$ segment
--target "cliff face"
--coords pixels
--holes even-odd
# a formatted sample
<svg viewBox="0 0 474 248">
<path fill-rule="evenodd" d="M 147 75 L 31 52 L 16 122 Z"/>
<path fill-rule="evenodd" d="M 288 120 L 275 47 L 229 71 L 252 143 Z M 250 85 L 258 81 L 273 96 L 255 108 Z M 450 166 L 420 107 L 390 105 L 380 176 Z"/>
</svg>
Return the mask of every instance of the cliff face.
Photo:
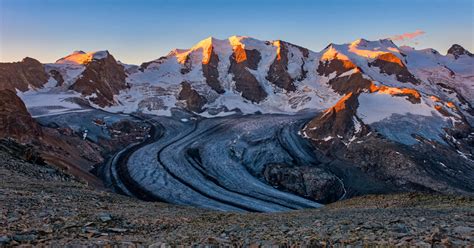
<svg viewBox="0 0 474 248">
<path fill-rule="evenodd" d="M 236 82 L 236 90 L 241 93 L 244 98 L 257 103 L 261 101 L 267 97 L 267 94 L 258 81 L 255 77 L 248 69 L 256 69 L 259 61 L 261 60 L 260 53 L 256 50 L 247 50 L 241 47 L 243 46 L 238 46 L 234 48 L 230 61 L 229 73 L 232 73 L 234 81 Z"/>
<path fill-rule="evenodd" d="M 214 52 L 213 45 L 209 46 L 205 53 L 207 53 L 207 60 L 203 60 L 202 63 L 202 67 L 203 75 L 206 79 L 206 83 L 216 92 L 220 94 L 224 93 L 225 91 L 219 81 L 219 77 L 218 66 L 219 60 L 218 55 Z M 191 68 L 184 68 L 183 67 L 182 72 L 186 72 Z M 187 64 L 186 62 L 185 65 Z"/>
<path fill-rule="evenodd" d="M 13 90 L 17 89 L 21 91 L 26 91 L 30 88 L 41 88 L 48 80 L 48 76 L 44 69 L 43 65 L 38 61 L 34 59 L 27 57 L 20 62 L 6 63 L 0 63 L 0 89 L 8 89 Z"/>
</svg>

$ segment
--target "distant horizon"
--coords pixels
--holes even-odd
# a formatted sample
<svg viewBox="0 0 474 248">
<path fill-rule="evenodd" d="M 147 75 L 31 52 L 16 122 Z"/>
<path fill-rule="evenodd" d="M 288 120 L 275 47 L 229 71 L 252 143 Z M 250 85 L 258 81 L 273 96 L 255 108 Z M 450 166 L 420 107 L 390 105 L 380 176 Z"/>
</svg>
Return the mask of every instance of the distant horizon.
<svg viewBox="0 0 474 248">
<path fill-rule="evenodd" d="M 467 0 L 401 0 L 395 5 L 388 5 L 384 0 L 347 1 L 337 0 L 327 3 L 307 2 L 299 0 L 290 3 L 280 0 L 265 0 L 257 2 L 242 0 L 238 2 L 210 0 L 197 3 L 189 0 L 133 1 L 118 0 L 84 1 L 72 0 L 68 1 L 52 0 L 0 0 L 0 62 L 11 62 L 20 61 L 26 57 L 34 58 L 43 63 L 51 63 L 78 50 L 89 52 L 93 51 L 108 50 L 116 59 L 128 64 L 139 64 L 156 59 L 167 54 L 174 49 L 187 49 L 202 40 L 210 36 L 220 39 L 225 39 L 235 34 L 252 37 L 261 40 L 283 40 L 318 52 L 331 43 L 340 44 L 349 43 L 360 38 L 375 40 L 390 38 L 399 46 L 406 45 L 419 49 L 432 48 L 444 55 L 451 45 L 458 44 L 473 53 L 474 47 L 473 1 Z"/>
</svg>

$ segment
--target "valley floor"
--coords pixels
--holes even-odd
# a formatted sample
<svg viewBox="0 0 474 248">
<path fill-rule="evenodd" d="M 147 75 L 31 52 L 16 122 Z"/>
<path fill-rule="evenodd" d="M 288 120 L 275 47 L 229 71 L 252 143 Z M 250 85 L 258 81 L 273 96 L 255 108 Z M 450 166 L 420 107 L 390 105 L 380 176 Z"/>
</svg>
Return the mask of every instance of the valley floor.
<svg viewBox="0 0 474 248">
<path fill-rule="evenodd" d="M 430 246 L 434 244 L 449 246 L 468 246 L 474 243 L 474 199 L 451 196 L 420 194 L 406 194 L 360 197 L 335 203 L 319 209 L 312 209 L 282 213 L 265 214 L 261 213 L 226 213 L 154 202 L 145 202 L 108 192 L 96 190 L 50 167 L 29 164 L 0 151 L 0 246 L 12 246 L 23 244 L 64 246 L 65 245 L 120 245 L 127 246 L 191 244 L 230 245 L 306 245 L 317 246 L 354 244 L 359 245 L 377 244 L 384 245 L 403 245 Z"/>
</svg>

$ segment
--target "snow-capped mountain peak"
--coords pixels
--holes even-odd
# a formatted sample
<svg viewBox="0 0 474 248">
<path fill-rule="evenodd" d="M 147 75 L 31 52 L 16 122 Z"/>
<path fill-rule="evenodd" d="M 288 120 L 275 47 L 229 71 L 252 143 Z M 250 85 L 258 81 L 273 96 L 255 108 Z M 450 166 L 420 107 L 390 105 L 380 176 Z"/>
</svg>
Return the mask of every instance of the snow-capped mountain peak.
<svg viewBox="0 0 474 248">
<path fill-rule="evenodd" d="M 325 109 L 334 105 L 344 95 L 369 90 L 375 85 L 379 88 L 383 86 L 395 89 L 412 89 L 427 97 L 435 96 L 446 102 L 451 102 L 465 112 L 471 108 L 472 90 L 467 82 L 472 79 L 472 59 L 467 52 L 457 46 L 446 56 L 426 50 L 418 50 L 407 47 L 398 47 L 389 39 L 372 41 L 360 39 L 344 44 L 330 44 L 320 52 L 315 52 L 281 40 L 268 41 L 260 40 L 251 37 L 234 35 L 225 39 L 209 37 L 198 42 L 189 49 L 174 49 L 167 55 L 138 66 L 125 66 L 121 63 L 117 63 L 107 51 L 89 52 L 78 51 L 59 60 L 55 63 L 46 65 L 47 70 L 54 79 L 48 86 L 57 91 L 58 85 L 67 90 L 77 90 L 89 101 L 111 111 L 140 112 L 169 115 L 172 108 L 185 108 L 204 115 L 215 114 L 230 114 L 236 111 L 246 113 L 290 113 L 308 109 Z M 105 81 L 101 80 L 101 75 L 108 75 Z M 454 53 L 460 55 L 458 59 L 453 58 Z M 114 78 L 109 72 L 114 72 L 118 77 Z"/>
<path fill-rule="evenodd" d="M 457 59 L 462 56 L 474 57 L 474 55 L 465 49 L 461 46 L 457 44 L 454 44 L 448 49 L 447 54 L 451 54 L 452 55 Z"/>
<path fill-rule="evenodd" d="M 109 54 L 110 53 L 106 50 L 102 51 L 86 52 L 79 50 L 80 51 L 75 51 L 71 54 L 60 59 L 55 62 L 57 64 L 72 64 L 81 65 L 86 64 L 90 62 L 95 59 L 96 60 L 98 60 L 106 58 Z"/>
</svg>

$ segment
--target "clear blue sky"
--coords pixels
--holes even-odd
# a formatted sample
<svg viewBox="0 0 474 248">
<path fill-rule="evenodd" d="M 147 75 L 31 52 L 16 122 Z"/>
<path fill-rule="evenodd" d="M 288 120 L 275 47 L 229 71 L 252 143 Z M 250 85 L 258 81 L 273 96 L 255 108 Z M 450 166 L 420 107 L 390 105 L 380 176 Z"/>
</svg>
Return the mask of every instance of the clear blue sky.
<svg viewBox="0 0 474 248">
<path fill-rule="evenodd" d="M 359 0 L 333 0 L 329 1 L 301 0 L 172 0 L 37 0 L 0 0 L 0 61 L 17 61 L 27 56 L 36 58 L 43 62 L 51 62 L 76 50 L 92 51 L 107 49 L 118 59 L 124 62 L 138 64 L 165 55 L 174 48 L 187 48 L 210 35 L 222 39 L 232 35 L 244 35 L 267 40 L 282 39 L 308 48 L 318 52 L 331 42 L 338 43 L 350 42 L 358 38 L 375 39 L 389 37 L 393 35 L 422 30 L 425 34 L 414 39 L 397 42 L 421 48 L 433 47 L 444 54 L 451 44 L 458 43 L 470 50 L 474 50 L 474 0 Z"/>
</svg>

